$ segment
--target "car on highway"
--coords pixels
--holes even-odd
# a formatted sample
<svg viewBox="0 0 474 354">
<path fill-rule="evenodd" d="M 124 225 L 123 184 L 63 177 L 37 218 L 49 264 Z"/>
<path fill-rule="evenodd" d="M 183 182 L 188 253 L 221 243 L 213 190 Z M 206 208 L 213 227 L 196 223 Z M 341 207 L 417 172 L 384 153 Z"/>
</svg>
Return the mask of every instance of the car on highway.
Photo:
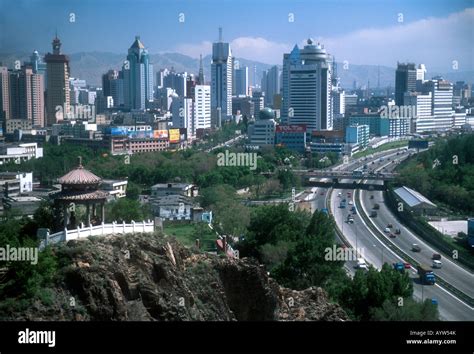
<svg viewBox="0 0 474 354">
<path fill-rule="evenodd" d="M 395 229 L 395 234 L 399 235 L 400 233 L 401 235 L 401 230 L 398 228 Z"/>
<path fill-rule="evenodd" d="M 380 207 L 381 206 L 377 203 L 373 205 L 373 209 L 376 210 L 378 210 Z"/>
<path fill-rule="evenodd" d="M 357 269 L 368 270 L 368 267 L 364 259 L 363 258 L 359 258 L 357 261 L 356 269 L 357 267 Z"/>
<path fill-rule="evenodd" d="M 421 247 L 417 244 L 416 243 L 412 244 L 412 251 L 415 252 L 419 252 L 421 251 Z"/>
<path fill-rule="evenodd" d="M 342 197 L 342 193 L 340 191 L 338 194 L 338 197 Z"/>
<path fill-rule="evenodd" d="M 373 194 L 372 196 L 371 194 L 370 199 L 373 200 L 374 198 Z"/>
<path fill-rule="evenodd" d="M 438 300 L 434 298 L 433 299 L 432 297 L 431 302 L 433 305 L 438 305 Z"/>
<path fill-rule="evenodd" d="M 432 267 L 433 268 L 439 269 L 442 268 L 442 262 L 438 260 L 433 260 Z"/>
<path fill-rule="evenodd" d="M 351 199 L 348 203 L 349 205 L 353 205 L 353 201 Z"/>
<path fill-rule="evenodd" d="M 407 262 L 405 262 L 404 265 L 405 269 L 410 269 L 411 268 L 411 264 Z"/>
<path fill-rule="evenodd" d="M 396 238 L 396 235 L 394 233 L 390 233 L 389 236 L 391 238 Z"/>
<path fill-rule="evenodd" d="M 390 230 L 387 226 L 384 230 L 385 233 L 390 233 Z"/>
<path fill-rule="evenodd" d="M 377 217 L 377 212 L 375 211 L 371 211 L 370 216 L 371 217 Z"/>
<path fill-rule="evenodd" d="M 393 226 L 390 222 L 388 225 L 387 223 L 387 228 L 392 228 Z"/>
<path fill-rule="evenodd" d="M 441 255 L 437 253 L 435 253 L 432 255 L 432 259 L 435 260 L 439 260 L 437 261 L 441 260 Z"/>
</svg>

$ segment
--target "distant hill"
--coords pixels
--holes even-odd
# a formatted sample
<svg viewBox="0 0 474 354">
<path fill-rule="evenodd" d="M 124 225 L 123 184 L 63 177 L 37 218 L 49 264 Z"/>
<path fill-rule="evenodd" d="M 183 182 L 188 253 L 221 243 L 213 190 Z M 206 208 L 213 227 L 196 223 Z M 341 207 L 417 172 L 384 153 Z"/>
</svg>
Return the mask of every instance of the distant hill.
<svg viewBox="0 0 474 354">
<path fill-rule="evenodd" d="M 126 55 L 106 52 L 81 52 L 70 54 L 72 76 L 84 79 L 91 85 L 101 86 L 101 75 L 110 69 L 120 69 Z M 380 87 L 394 86 L 395 78 L 395 68 L 384 66 L 350 64 L 346 70 L 343 63 L 338 63 L 338 73 L 340 77 L 342 86 L 347 89 L 351 89 L 355 80 L 358 86 L 365 86 L 369 81 L 370 87 L 377 87 L 379 71 L 380 73 Z M 185 71 L 191 73 L 197 74 L 199 69 L 199 60 L 179 53 L 162 53 L 160 54 L 150 54 L 150 60 L 156 72 L 163 68 L 173 68 L 179 72 Z M 272 65 L 243 58 L 237 58 L 241 65 L 249 66 L 249 82 L 252 86 L 255 82 L 260 85 L 263 70 L 269 69 Z M 474 71 L 459 71 L 446 73 L 428 72 L 428 78 L 439 75 L 452 82 L 465 80 L 474 84 Z M 14 60 L 27 61 L 31 53 L 0 53 L 0 63 L 5 64 L 9 67 L 13 67 Z M 208 82 L 210 79 L 210 70 L 211 56 L 209 55 L 203 58 L 205 76 Z"/>
</svg>

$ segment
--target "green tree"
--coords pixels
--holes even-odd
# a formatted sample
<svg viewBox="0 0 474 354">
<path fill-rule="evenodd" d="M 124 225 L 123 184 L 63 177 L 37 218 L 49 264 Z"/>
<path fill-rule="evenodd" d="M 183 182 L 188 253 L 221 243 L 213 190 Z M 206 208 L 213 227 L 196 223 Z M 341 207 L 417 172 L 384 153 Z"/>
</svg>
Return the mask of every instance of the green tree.
<svg viewBox="0 0 474 354">
<path fill-rule="evenodd" d="M 399 305 L 399 300 L 385 300 L 381 307 L 371 309 L 371 319 L 377 321 L 439 321 L 439 315 L 437 305 L 432 304 L 431 300 L 427 299 L 422 303 L 417 302 L 410 298 L 404 298 L 403 301 L 402 306 Z"/>
<path fill-rule="evenodd" d="M 122 198 L 115 201 L 106 204 L 106 221 L 111 222 L 115 221 L 120 222 L 124 221 L 128 223 L 132 221 L 138 222 L 151 218 L 150 211 L 140 204 L 138 200 L 133 200 L 125 198 Z"/>
</svg>

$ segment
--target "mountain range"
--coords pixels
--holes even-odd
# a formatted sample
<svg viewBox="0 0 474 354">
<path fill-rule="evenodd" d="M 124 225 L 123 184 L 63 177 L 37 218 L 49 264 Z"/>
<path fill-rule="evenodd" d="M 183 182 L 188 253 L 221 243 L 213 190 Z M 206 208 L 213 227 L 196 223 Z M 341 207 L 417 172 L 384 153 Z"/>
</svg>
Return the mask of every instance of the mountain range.
<svg viewBox="0 0 474 354">
<path fill-rule="evenodd" d="M 104 52 L 78 52 L 70 55 L 71 76 L 86 80 L 88 84 L 95 86 L 101 86 L 101 75 L 111 69 L 120 69 L 125 58 L 124 54 Z M 389 86 L 394 87 L 395 79 L 395 68 L 384 66 L 347 64 L 337 62 L 338 73 L 342 87 L 352 89 L 355 81 L 358 86 L 364 86 L 368 84 L 372 87 L 385 87 Z M 155 73 L 163 68 L 174 69 L 178 72 L 198 73 L 199 67 L 199 60 L 179 53 L 162 53 L 158 54 L 150 54 L 150 61 L 153 65 Z M 260 84 L 263 71 L 269 69 L 272 65 L 243 58 L 235 58 L 243 65 L 249 67 L 249 85 Z M 462 71 L 442 73 L 428 71 L 427 78 L 439 75 L 452 82 L 463 81 L 474 83 L 474 71 Z M 29 61 L 30 53 L 0 53 L 0 62 L 12 69 L 16 60 Z M 209 55 L 203 58 L 204 73 L 207 81 L 210 81 L 211 56 Z"/>
</svg>

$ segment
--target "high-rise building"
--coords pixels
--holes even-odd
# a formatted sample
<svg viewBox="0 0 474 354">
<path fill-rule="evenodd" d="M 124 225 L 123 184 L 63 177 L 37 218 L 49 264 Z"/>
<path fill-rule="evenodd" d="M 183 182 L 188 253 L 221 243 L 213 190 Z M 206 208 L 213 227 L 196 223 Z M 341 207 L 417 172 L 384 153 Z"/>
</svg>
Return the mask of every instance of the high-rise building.
<svg viewBox="0 0 474 354">
<path fill-rule="evenodd" d="M 276 123 L 274 119 L 274 114 L 273 110 L 269 108 L 266 108 L 258 112 L 258 116 L 254 124 L 249 125 L 248 132 L 249 140 L 251 145 L 260 146 L 258 147 L 273 146 L 275 143 L 275 137 Z"/>
<path fill-rule="evenodd" d="M 215 127 L 220 127 L 222 119 L 230 119 L 232 115 L 232 100 L 233 78 L 233 59 L 231 49 L 229 43 L 224 43 L 222 40 L 222 29 L 219 27 L 219 41 L 213 44 L 211 71 L 211 105 L 212 125 Z"/>
<path fill-rule="evenodd" d="M 248 67 L 246 66 L 240 66 L 234 69 L 234 90 L 233 94 L 236 96 L 243 95 L 248 95 L 249 82 L 248 75 Z"/>
<path fill-rule="evenodd" d="M 34 74 L 40 74 L 44 77 L 43 78 L 44 89 L 46 89 L 47 84 L 46 79 L 46 74 L 47 66 L 45 62 L 44 63 L 42 59 L 38 52 L 38 51 L 35 50 L 30 57 L 30 63 L 27 63 L 27 65 L 31 65 Z"/>
<path fill-rule="evenodd" d="M 110 95 L 108 96 L 112 96 L 113 102 L 113 107 L 119 108 L 124 106 L 124 86 L 123 73 L 121 70 L 117 78 L 110 81 Z"/>
<path fill-rule="evenodd" d="M 176 92 L 173 89 L 164 87 L 159 87 L 156 92 L 155 96 L 158 103 L 157 105 L 160 110 L 164 112 L 167 112 L 171 110 L 171 106 L 173 98 L 175 95 L 177 96 Z"/>
<path fill-rule="evenodd" d="M 186 129 L 187 139 L 192 139 L 194 136 L 193 131 L 196 131 L 193 128 L 193 99 L 185 97 L 181 97 L 175 94 L 173 98 L 171 107 L 172 115 L 172 122 L 173 128 L 181 128 Z"/>
<path fill-rule="evenodd" d="M 193 131 L 193 135 L 195 135 L 197 129 L 206 129 L 211 128 L 211 89 L 209 85 L 196 85 L 194 89 L 194 108 Z"/>
<path fill-rule="evenodd" d="M 46 110 L 47 110 L 46 125 L 50 126 L 65 118 L 64 114 L 70 110 L 70 102 L 69 79 L 70 73 L 69 60 L 68 56 L 61 54 L 61 43 L 58 37 L 56 36 L 52 43 L 53 53 L 46 54 L 44 61 L 46 62 L 47 66 Z"/>
<path fill-rule="evenodd" d="M 320 131 L 333 129 L 333 116 L 331 100 L 331 68 L 329 56 L 323 46 L 319 44 L 315 45 L 311 39 L 307 39 L 307 44 L 301 51 L 296 44 L 291 53 L 284 54 L 282 79 L 283 81 L 283 105 L 281 114 L 283 122 L 293 125 L 305 124 L 309 134 L 314 130 Z"/>
<path fill-rule="evenodd" d="M 254 91 L 252 94 L 252 100 L 251 98 L 254 107 L 253 110 L 255 112 L 255 116 L 257 113 L 258 115 L 260 111 L 264 109 L 264 93 L 260 91 Z"/>
<path fill-rule="evenodd" d="M 403 99 L 406 92 L 412 92 L 416 91 L 416 87 L 417 75 L 421 76 L 421 71 L 418 73 L 414 63 L 408 63 L 406 64 L 402 63 L 398 63 L 397 66 L 395 80 L 395 103 L 398 107 L 404 105 Z"/>
<path fill-rule="evenodd" d="M 19 70 L 11 71 L 9 76 L 10 104 L 11 119 L 23 119 L 31 122 L 32 126 L 39 127 L 44 127 L 44 94 L 43 75 L 34 73 L 32 67 L 28 65 L 29 66 L 24 66 Z"/>
<path fill-rule="evenodd" d="M 104 97 L 111 96 L 112 96 L 111 91 L 112 80 L 117 80 L 119 76 L 119 72 L 116 70 L 109 70 L 107 73 L 102 75 L 102 89 Z"/>
<path fill-rule="evenodd" d="M 156 75 L 157 75 L 156 82 L 157 80 L 157 87 L 160 88 L 164 87 L 164 78 L 169 74 L 169 70 L 165 68 L 159 70 Z"/>
<path fill-rule="evenodd" d="M 181 97 L 186 97 L 188 93 L 187 92 L 187 82 L 188 74 L 185 72 L 181 73 L 177 73 L 173 70 L 167 72 L 163 77 L 163 87 L 170 88 L 174 89 L 177 94 Z"/>
<path fill-rule="evenodd" d="M 9 74 L 7 66 L 0 66 L 0 120 L 7 120 L 11 118 L 10 101 L 10 95 Z"/>
<path fill-rule="evenodd" d="M 126 109 L 137 110 L 145 110 L 148 104 L 148 102 L 153 101 L 153 66 L 150 64 L 148 52 L 140 40 L 140 36 L 136 36 L 134 42 L 128 50 L 127 60 L 125 61 L 122 69 L 124 81 L 124 105 Z"/>
<path fill-rule="evenodd" d="M 199 74 L 197 82 L 198 85 L 205 85 L 205 79 L 203 66 L 202 57 L 202 53 L 200 56 L 200 61 Z"/>
<path fill-rule="evenodd" d="M 332 90 L 332 92 L 333 114 L 336 115 L 341 116 L 345 114 L 345 94 L 344 90 L 340 89 L 339 89 Z"/>
<path fill-rule="evenodd" d="M 268 70 L 264 71 L 262 75 L 262 80 L 261 82 L 262 90 L 265 94 L 265 105 L 269 106 L 273 106 L 274 104 L 275 95 L 280 94 L 280 80 L 281 74 L 278 66 L 274 66 Z"/>
</svg>

